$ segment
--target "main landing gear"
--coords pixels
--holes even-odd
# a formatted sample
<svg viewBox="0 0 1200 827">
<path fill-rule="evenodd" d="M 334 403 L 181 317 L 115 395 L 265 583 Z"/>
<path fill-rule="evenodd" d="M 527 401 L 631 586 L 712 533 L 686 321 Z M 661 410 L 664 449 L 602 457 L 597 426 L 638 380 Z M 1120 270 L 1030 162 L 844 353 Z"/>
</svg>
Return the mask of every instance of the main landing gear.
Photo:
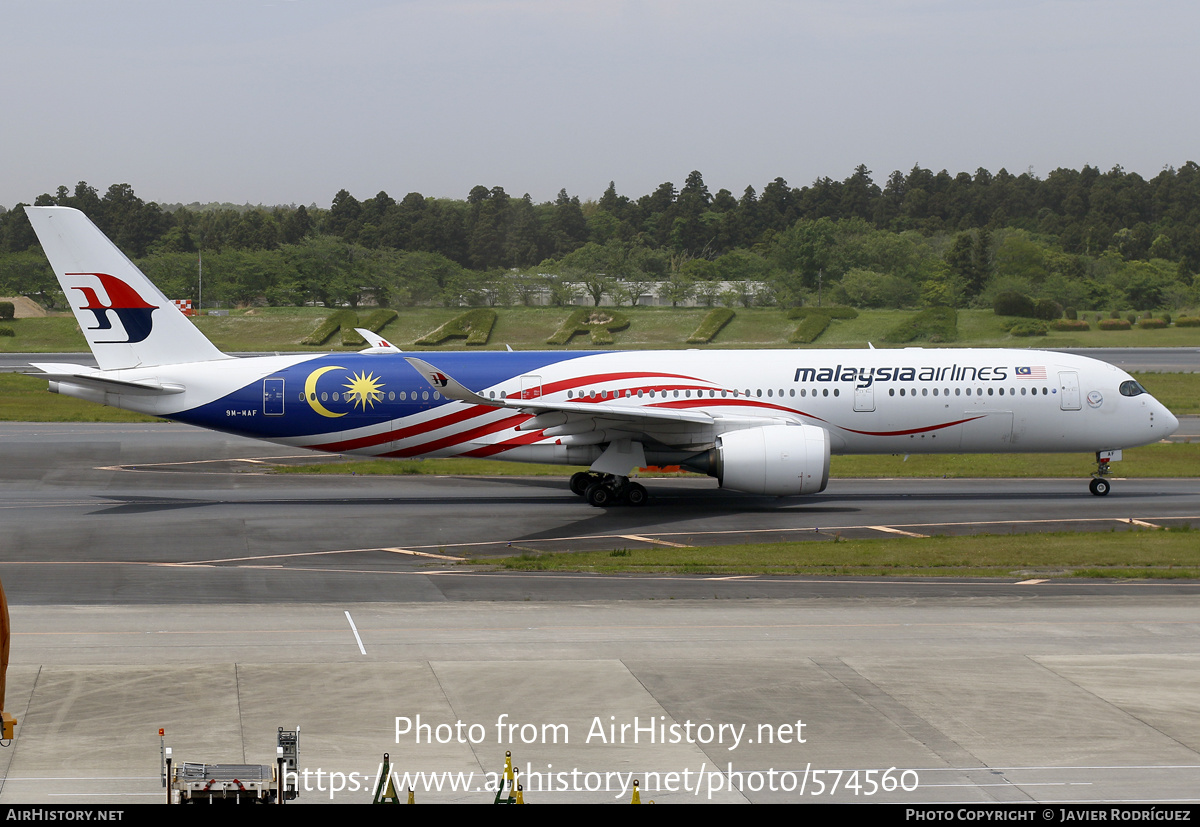
<svg viewBox="0 0 1200 827">
<path fill-rule="evenodd" d="M 1089 485 L 1090 492 L 1096 496 L 1104 496 L 1108 494 L 1111 488 L 1111 483 L 1105 478 L 1112 474 L 1112 469 L 1110 463 L 1112 459 L 1120 459 L 1119 451 L 1114 458 L 1114 451 L 1096 452 L 1097 469 L 1092 475 L 1092 479 Z"/>
<path fill-rule="evenodd" d="M 648 493 L 644 486 L 636 482 L 631 482 L 628 477 L 587 471 L 574 474 L 570 480 L 571 491 L 577 495 L 582 496 L 594 507 L 607 507 L 622 504 L 641 507 L 648 501 Z"/>
</svg>

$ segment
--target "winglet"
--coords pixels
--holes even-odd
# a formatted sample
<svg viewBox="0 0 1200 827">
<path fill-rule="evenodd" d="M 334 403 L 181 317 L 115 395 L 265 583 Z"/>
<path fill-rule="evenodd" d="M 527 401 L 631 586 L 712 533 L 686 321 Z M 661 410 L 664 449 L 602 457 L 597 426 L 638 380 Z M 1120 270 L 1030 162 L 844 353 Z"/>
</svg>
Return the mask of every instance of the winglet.
<svg viewBox="0 0 1200 827">
<path fill-rule="evenodd" d="M 357 333 L 367 342 L 368 348 L 359 352 L 364 353 L 397 353 L 401 351 L 378 334 L 367 329 L 361 328 L 354 328 Z"/>
<path fill-rule="evenodd" d="M 489 400 L 473 392 L 445 373 L 432 365 L 420 359 L 413 357 L 404 357 L 406 361 L 416 369 L 436 389 L 449 399 L 480 405 L 498 406 L 503 404 L 493 400 Z"/>
</svg>

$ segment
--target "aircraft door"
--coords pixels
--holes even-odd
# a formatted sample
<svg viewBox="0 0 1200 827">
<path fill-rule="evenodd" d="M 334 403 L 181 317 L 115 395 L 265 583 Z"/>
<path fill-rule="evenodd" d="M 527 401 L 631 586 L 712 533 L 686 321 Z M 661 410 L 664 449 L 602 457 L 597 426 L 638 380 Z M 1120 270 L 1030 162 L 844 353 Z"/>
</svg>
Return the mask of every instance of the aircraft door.
<svg viewBox="0 0 1200 827">
<path fill-rule="evenodd" d="M 860 412 L 871 412 L 875 411 L 875 405 L 873 391 L 873 384 L 865 387 L 856 387 L 854 390 L 854 403 L 853 410 Z"/>
<path fill-rule="evenodd" d="M 1062 410 L 1081 410 L 1081 403 L 1078 374 L 1074 371 L 1059 371 L 1059 378 L 1060 404 Z"/>
<path fill-rule="evenodd" d="M 533 399 L 540 398 L 542 394 L 542 388 L 541 377 L 538 375 L 524 375 L 520 377 L 521 389 L 521 399 Z"/>
<path fill-rule="evenodd" d="M 264 378 L 263 385 L 263 411 L 266 416 L 282 416 L 284 412 L 284 378 Z"/>
</svg>

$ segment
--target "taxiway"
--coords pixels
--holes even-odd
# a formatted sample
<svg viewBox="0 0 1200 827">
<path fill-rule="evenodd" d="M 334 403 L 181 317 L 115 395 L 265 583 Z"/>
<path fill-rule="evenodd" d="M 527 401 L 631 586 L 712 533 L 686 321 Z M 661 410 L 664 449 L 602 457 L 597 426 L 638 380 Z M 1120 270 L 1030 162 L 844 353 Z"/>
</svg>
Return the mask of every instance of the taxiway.
<svg viewBox="0 0 1200 827">
<path fill-rule="evenodd" d="M 325 788 L 305 791 L 301 803 L 365 801 L 370 790 L 350 790 L 350 772 L 369 777 L 386 751 L 403 771 L 477 775 L 441 775 L 442 791 L 418 790 L 417 801 L 484 801 L 484 774 L 500 769 L 506 748 L 527 769 L 527 801 L 627 801 L 618 773 L 635 773 L 657 801 L 779 801 L 1002 802 L 1195 801 L 1200 777 L 1200 615 L 1196 582 L 1061 582 L 1034 577 L 982 581 L 794 578 L 654 577 L 479 573 L 446 558 L 506 554 L 523 549 L 597 548 L 915 533 L 1041 530 L 1176 524 L 1200 519 L 1200 483 L 1192 480 L 1121 480 L 1107 499 L 1091 497 L 1080 481 L 835 480 L 823 496 L 782 500 L 724 494 L 710 481 L 650 480 L 656 504 L 644 509 L 595 510 L 568 493 L 559 479 L 291 477 L 255 473 L 262 462 L 294 451 L 174 425 L 0 425 L 0 570 L 12 607 L 14 635 L 6 707 L 20 718 L 16 740 L 0 753 L 0 802 L 151 802 L 160 800 L 157 729 L 164 726 L 178 760 L 268 762 L 276 728 L 301 725 L 301 767 L 326 773 Z M 396 733 L 397 717 L 432 725 L 432 743 Z M 650 723 L 692 725 L 678 741 L 649 740 Z M 894 766 L 917 788 L 866 791 Z M 481 739 L 439 741 L 459 721 Z M 330 771 L 348 785 L 330 797 Z"/>
</svg>

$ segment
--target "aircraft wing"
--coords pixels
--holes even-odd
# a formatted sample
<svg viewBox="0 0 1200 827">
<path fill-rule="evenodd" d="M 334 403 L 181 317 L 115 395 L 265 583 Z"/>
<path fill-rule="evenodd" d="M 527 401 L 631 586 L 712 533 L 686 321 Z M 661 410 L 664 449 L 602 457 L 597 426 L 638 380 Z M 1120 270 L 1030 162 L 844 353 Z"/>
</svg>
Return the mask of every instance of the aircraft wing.
<svg viewBox="0 0 1200 827">
<path fill-rule="evenodd" d="M 488 399 L 470 390 L 444 372 L 419 358 L 405 357 L 407 361 L 447 398 L 478 405 L 521 410 L 534 415 L 550 412 L 560 412 L 569 416 L 573 414 L 592 418 L 623 421 L 633 425 L 647 426 L 658 423 L 688 423 L 709 426 L 718 421 L 711 415 L 704 412 L 606 403 L 555 402 L 539 397 L 524 399 Z"/>
<path fill-rule="evenodd" d="M 33 367 L 43 372 L 33 376 L 51 381 L 59 381 L 119 394 L 142 395 L 178 394 L 185 391 L 185 387 L 177 383 L 161 383 L 154 380 L 125 380 L 113 377 L 109 373 L 85 366 L 69 364 L 41 364 L 31 363 Z"/>
</svg>

